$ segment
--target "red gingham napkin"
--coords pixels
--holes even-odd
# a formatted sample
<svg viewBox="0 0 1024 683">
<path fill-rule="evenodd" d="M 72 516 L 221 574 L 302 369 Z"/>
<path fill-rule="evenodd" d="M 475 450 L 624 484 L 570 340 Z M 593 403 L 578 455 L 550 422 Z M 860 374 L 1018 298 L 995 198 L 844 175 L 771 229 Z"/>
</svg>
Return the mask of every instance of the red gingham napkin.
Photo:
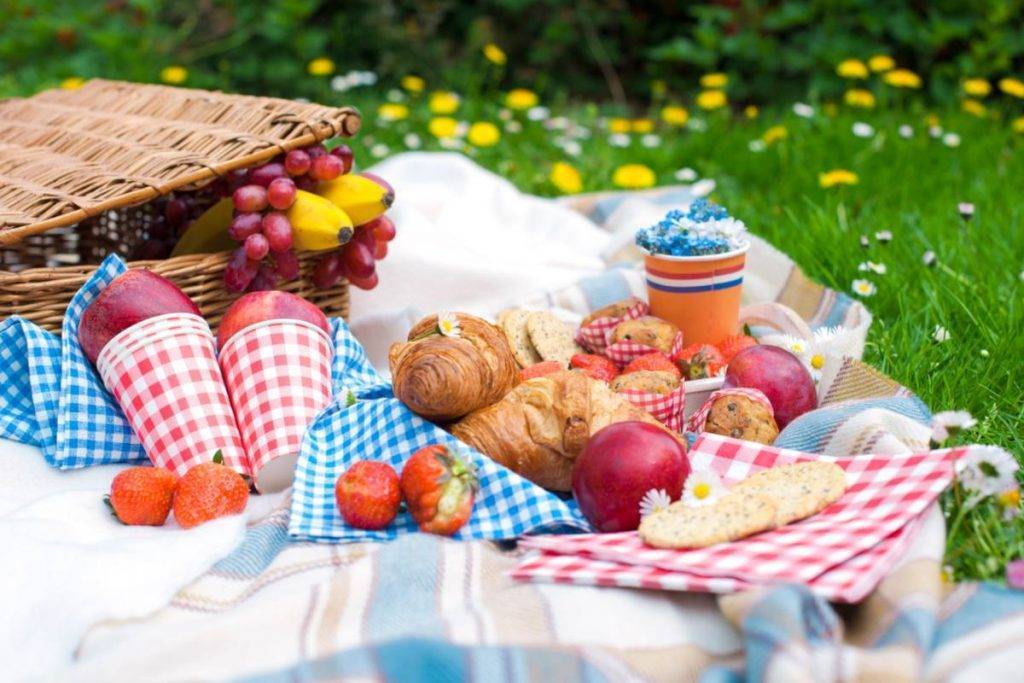
<svg viewBox="0 0 1024 683">
<path fill-rule="evenodd" d="M 187 314 L 170 314 L 144 320 L 121 332 L 106 344 L 97 360 L 97 368 L 104 383 L 119 403 L 151 461 L 181 476 L 194 465 L 210 462 L 216 451 L 222 451 L 225 464 L 244 474 L 249 473 L 248 462 L 214 350 L 214 338 L 206 322 L 198 316 Z"/>
<path fill-rule="evenodd" d="M 647 412 L 675 432 L 682 432 L 685 404 L 685 383 L 681 381 L 678 388 L 667 394 L 652 393 L 629 389 L 617 392 L 637 407 Z"/>
<path fill-rule="evenodd" d="M 687 421 L 687 431 L 695 433 L 702 433 L 712 406 L 717 399 L 729 395 L 739 395 L 744 396 L 760 403 L 766 407 L 770 414 L 774 417 L 773 407 L 765 395 L 759 389 L 740 387 L 715 390 L 703 404 L 699 410 L 691 415 Z"/>
<path fill-rule="evenodd" d="M 791 451 L 706 433 L 700 436 L 688 455 L 694 470 L 711 469 L 730 485 L 756 472 L 778 465 L 817 459 L 833 461 L 847 472 L 848 488 L 843 497 L 817 515 L 800 522 L 734 542 L 693 550 L 670 550 L 647 547 L 636 533 L 525 537 L 521 542 L 524 546 L 561 554 L 579 555 L 626 564 L 651 566 L 672 571 L 683 571 L 707 576 L 732 577 L 755 583 L 790 581 L 807 583 L 830 569 L 872 548 L 918 518 L 953 479 L 953 464 L 967 449 L 949 449 L 914 455 L 859 456 L 851 458 L 837 458 Z"/>
<path fill-rule="evenodd" d="M 621 317 L 604 317 L 598 318 L 579 328 L 575 338 L 578 343 L 592 353 L 603 354 L 608 343 L 607 337 L 621 321 L 636 319 L 648 315 L 650 310 L 648 304 L 640 299 Z"/>
<path fill-rule="evenodd" d="M 620 367 L 624 367 L 633 360 L 643 355 L 659 351 L 658 349 L 631 341 L 622 341 L 607 345 L 604 351 L 605 355 Z M 674 359 L 683 347 L 683 334 L 679 331 L 675 337 L 671 348 L 667 356 Z"/>
<path fill-rule="evenodd" d="M 294 463 L 307 427 L 318 413 L 330 402 L 333 344 L 328 334 L 315 325 L 295 320 L 271 320 L 252 325 L 232 336 L 220 352 L 220 362 L 228 392 L 235 411 L 244 444 L 250 458 L 253 476 L 257 489 L 263 492 L 280 490 L 290 485 Z M 266 465 L 279 458 L 289 458 L 278 463 L 278 467 L 265 470 Z"/>
</svg>

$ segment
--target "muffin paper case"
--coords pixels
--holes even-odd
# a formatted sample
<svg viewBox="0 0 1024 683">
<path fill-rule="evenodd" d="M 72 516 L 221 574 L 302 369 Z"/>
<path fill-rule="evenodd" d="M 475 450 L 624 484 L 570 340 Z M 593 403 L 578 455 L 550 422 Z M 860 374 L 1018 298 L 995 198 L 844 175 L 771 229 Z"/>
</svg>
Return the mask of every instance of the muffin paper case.
<svg viewBox="0 0 1024 683">
<path fill-rule="evenodd" d="M 253 480 L 258 491 L 266 493 L 283 490 L 293 482 L 295 465 L 306 429 L 316 416 L 331 401 L 331 368 L 334 346 L 330 336 L 317 326 L 299 320 L 279 319 L 260 322 L 239 331 L 226 342 L 220 353 L 220 363 L 245 447 L 249 455 Z"/>
<path fill-rule="evenodd" d="M 680 382 L 679 387 L 667 394 L 652 393 L 635 390 L 624 390 L 617 393 L 637 407 L 647 412 L 664 424 L 674 432 L 681 433 L 684 419 L 684 410 L 686 401 L 685 382 Z"/>
<path fill-rule="evenodd" d="M 650 309 L 647 303 L 642 301 L 637 301 L 622 317 L 601 317 L 594 320 L 578 329 L 575 339 L 580 345 L 592 353 L 603 354 L 608 344 L 608 338 L 616 326 L 623 321 L 638 319 L 649 314 Z"/>
<path fill-rule="evenodd" d="M 688 417 L 686 430 L 697 434 L 704 431 L 705 425 L 713 403 L 723 396 L 736 395 L 743 396 L 762 404 L 774 418 L 774 410 L 769 400 L 760 390 L 752 388 L 736 387 L 714 391 L 697 411 Z"/>
<path fill-rule="evenodd" d="M 214 339 L 209 327 L 203 319 L 195 315 L 175 313 L 147 319 L 127 328 L 108 342 L 98 357 L 96 365 L 103 382 L 117 400 L 152 463 L 182 476 L 193 466 L 211 461 L 216 451 L 221 451 L 225 464 L 244 474 L 249 473 L 248 460 L 215 354 Z"/>
<path fill-rule="evenodd" d="M 720 254 L 693 256 L 669 256 L 644 252 L 644 258 L 649 301 L 652 315 L 670 321 L 680 328 L 688 344 L 699 343 L 715 344 L 739 331 L 739 314 L 746 253 L 749 248 L 749 243 L 738 249 Z"/>
</svg>

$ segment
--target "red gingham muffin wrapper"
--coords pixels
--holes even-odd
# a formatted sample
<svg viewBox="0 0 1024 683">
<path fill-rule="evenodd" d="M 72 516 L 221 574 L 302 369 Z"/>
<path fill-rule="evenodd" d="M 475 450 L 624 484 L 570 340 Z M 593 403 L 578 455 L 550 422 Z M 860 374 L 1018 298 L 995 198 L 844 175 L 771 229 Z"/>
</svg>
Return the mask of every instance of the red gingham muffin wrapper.
<svg viewBox="0 0 1024 683">
<path fill-rule="evenodd" d="M 249 455 L 255 486 L 261 493 L 282 490 L 291 484 L 294 474 L 294 465 L 307 427 L 331 399 L 331 367 L 333 348 L 330 336 L 317 326 L 299 320 L 270 320 L 251 325 L 230 338 L 220 353 L 220 363 L 245 447 Z"/>
<path fill-rule="evenodd" d="M 704 431 L 707 418 L 714 402 L 723 396 L 734 395 L 744 396 L 762 404 L 774 418 L 774 412 L 773 407 L 765 395 L 759 389 L 740 387 L 721 389 L 714 391 L 699 409 L 688 418 L 686 430 L 695 433 L 700 433 Z"/>
<path fill-rule="evenodd" d="M 606 346 L 604 351 L 605 355 L 620 367 L 624 367 L 638 357 L 655 352 L 660 352 L 658 349 L 631 341 L 621 341 Z M 670 358 L 675 358 L 683 347 L 683 333 L 678 332 L 673 342 L 670 352 L 666 355 Z"/>
<path fill-rule="evenodd" d="M 144 320 L 121 332 L 106 344 L 97 360 L 97 368 L 105 385 L 115 397 L 153 464 L 168 469 L 180 478 L 193 466 L 210 461 L 218 450 L 222 452 L 224 463 L 243 474 L 249 474 L 248 462 L 214 349 L 214 338 L 206 322 L 200 317 L 189 314 L 170 314 Z"/>
<path fill-rule="evenodd" d="M 623 321 L 636 319 L 648 315 L 650 310 L 648 304 L 639 299 L 622 317 L 602 317 L 594 320 L 578 329 L 575 338 L 576 342 L 592 353 L 602 354 L 608 344 L 607 338 L 617 325 Z"/>
<path fill-rule="evenodd" d="M 649 393 L 636 390 L 623 390 L 618 393 L 637 407 L 649 413 L 673 431 L 679 433 L 683 426 L 685 403 L 685 382 L 680 382 L 679 387 L 671 392 L 666 394 Z"/>
</svg>

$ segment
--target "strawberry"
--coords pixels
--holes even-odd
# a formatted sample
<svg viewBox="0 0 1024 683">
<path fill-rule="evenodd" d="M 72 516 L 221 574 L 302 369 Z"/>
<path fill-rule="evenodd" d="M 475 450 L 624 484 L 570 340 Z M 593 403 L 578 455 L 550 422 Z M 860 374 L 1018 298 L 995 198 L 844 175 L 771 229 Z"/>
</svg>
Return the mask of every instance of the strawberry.
<svg viewBox="0 0 1024 683">
<path fill-rule="evenodd" d="M 175 492 L 173 506 L 174 516 L 178 524 L 183 528 L 188 529 L 217 518 L 241 513 L 246 507 L 249 494 L 249 488 L 242 476 L 234 470 L 224 465 L 221 453 L 217 451 L 212 462 L 197 465 L 188 470 L 178 482 Z"/>
<path fill-rule="evenodd" d="M 445 446 L 441 445 L 431 445 L 419 450 L 406 462 L 401 473 L 400 486 L 410 513 L 422 531 L 443 535 L 452 535 L 467 522 L 471 515 L 474 497 L 479 485 L 473 465 Z"/>
<path fill-rule="evenodd" d="M 520 372 L 520 381 L 526 381 L 530 379 L 547 375 L 564 369 L 564 367 L 559 361 L 545 361 L 523 368 Z"/>
<path fill-rule="evenodd" d="M 716 344 L 723 357 L 725 364 L 728 364 L 738 352 L 750 347 L 759 344 L 753 337 L 742 334 L 728 337 Z"/>
<path fill-rule="evenodd" d="M 680 350 L 676 357 L 676 361 L 685 379 L 689 380 L 706 378 L 717 375 L 725 363 L 722 353 L 712 344 L 696 343 L 687 346 Z"/>
<path fill-rule="evenodd" d="M 370 530 L 380 530 L 389 525 L 397 515 L 401 504 L 401 494 L 398 476 L 394 468 L 384 462 L 358 461 L 342 474 L 338 479 L 335 486 L 335 496 L 338 509 L 342 517 L 348 525 L 359 529 Z"/>
<path fill-rule="evenodd" d="M 592 354 L 576 354 L 571 358 L 570 367 L 579 370 L 594 379 L 606 382 L 610 382 L 619 374 L 618 367 L 609 359 L 603 356 Z"/>
<path fill-rule="evenodd" d="M 677 378 L 681 377 L 680 370 L 672 361 L 668 356 L 660 352 L 654 352 L 638 356 L 624 368 L 623 373 L 624 374 L 640 371 L 655 371 L 670 372 Z"/>
<path fill-rule="evenodd" d="M 119 472 L 112 481 L 110 494 L 104 499 L 115 516 L 125 525 L 139 525 L 160 526 L 164 524 L 171 509 L 175 486 L 175 477 L 169 470 L 155 467 L 132 467 Z"/>
</svg>

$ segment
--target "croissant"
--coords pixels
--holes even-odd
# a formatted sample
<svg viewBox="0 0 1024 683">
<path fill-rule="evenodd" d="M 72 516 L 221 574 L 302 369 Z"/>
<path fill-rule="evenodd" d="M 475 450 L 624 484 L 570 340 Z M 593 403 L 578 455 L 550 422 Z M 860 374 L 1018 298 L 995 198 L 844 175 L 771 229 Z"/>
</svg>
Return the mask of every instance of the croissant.
<svg viewBox="0 0 1024 683">
<path fill-rule="evenodd" d="M 518 366 L 502 331 L 485 320 L 468 314 L 457 313 L 460 332 L 457 337 L 441 335 L 438 326 L 438 315 L 425 317 L 410 330 L 407 342 L 394 343 L 388 351 L 394 394 L 414 412 L 432 421 L 443 422 L 454 420 L 499 400 L 513 387 L 518 378 Z"/>
<path fill-rule="evenodd" d="M 544 488 L 557 491 L 571 491 L 572 470 L 576 459 L 592 435 L 607 425 L 624 421 L 638 420 L 654 424 L 681 439 L 647 413 L 613 392 L 606 384 L 575 371 L 560 371 L 521 383 L 497 403 L 470 414 L 452 426 L 452 434 L 496 461 Z"/>
</svg>

